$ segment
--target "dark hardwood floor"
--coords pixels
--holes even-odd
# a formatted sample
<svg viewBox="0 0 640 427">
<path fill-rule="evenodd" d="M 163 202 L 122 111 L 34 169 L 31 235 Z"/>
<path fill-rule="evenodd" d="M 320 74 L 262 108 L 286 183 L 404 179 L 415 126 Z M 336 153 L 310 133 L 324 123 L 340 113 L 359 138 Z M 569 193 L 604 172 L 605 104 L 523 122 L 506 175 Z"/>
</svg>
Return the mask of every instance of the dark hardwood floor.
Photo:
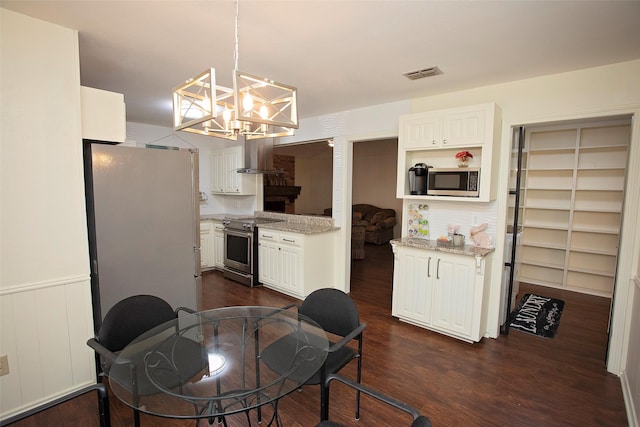
<svg viewBox="0 0 640 427">
<path fill-rule="evenodd" d="M 533 292 L 565 300 L 565 306 L 557 335 L 551 340 L 513 330 L 497 339 L 483 339 L 480 343 L 470 344 L 400 322 L 391 316 L 392 258 L 390 247 L 366 245 L 366 259 L 353 261 L 351 294 L 358 305 L 362 321 L 368 324 L 364 340 L 363 383 L 414 406 L 431 419 L 434 426 L 626 426 L 627 421 L 619 377 L 607 373 L 605 366 L 609 299 L 523 284 L 519 293 Z M 284 305 L 294 300 L 264 288 L 250 288 L 224 279 L 218 271 L 203 274 L 202 308 L 236 305 Z M 372 426 L 400 426 L 410 424 L 406 416 L 363 396 L 360 421 L 354 421 L 354 393 L 339 383 L 331 388 L 331 418 L 347 425 Z M 98 426 L 96 396 L 91 393 L 13 424 L 17 427 L 38 426 Z M 279 411 L 285 426 L 314 426 L 319 418 L 319 394 L 317 386 L 310 386 L 281 399 Z M 114 427 L 133 426 L 132 411 L 111 395 L 111 420 Z M 142 414 L 142 426 L 194 426 L 195 421 L 163 419 Z M 342 370 L 345 376 L 355 378 L 355 363 Z M 230 425 L 243 425 L 240 420 L 230 420 Z"/>
</svg>

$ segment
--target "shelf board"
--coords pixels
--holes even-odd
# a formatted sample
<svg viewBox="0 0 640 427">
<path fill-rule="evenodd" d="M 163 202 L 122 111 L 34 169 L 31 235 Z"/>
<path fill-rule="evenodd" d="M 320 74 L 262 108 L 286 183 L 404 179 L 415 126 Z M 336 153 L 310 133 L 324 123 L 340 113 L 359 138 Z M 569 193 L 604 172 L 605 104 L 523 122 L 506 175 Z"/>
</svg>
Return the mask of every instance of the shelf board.
<svg viewBox="0 0 640 427">
<path fill-rule="evenodd" d="M 529 167 L 527 170 L 530 172 L 536 172 L 557 171 L 572 171 L 574 170 L 573 166 L 569 167 L 549 167 L 541 168 L 537 167 L 533 168 L 534 167 Z"/>
<path fill-rule="evenodd" d="M 602 255 L 613 256 L 617 256 L 617 249 L 615 250 L 611 250 L 599 249 L 583 247 L 571 247 L 568 249 L 572 252 L 580 252 L 592 254 Z"/>
<path fill-rule="evenodd" d="M 588 150 L 600 151 L 608 149 L 626 149 L 628 148 L 628 144 L 613 144 L 611 145 L 603 145 L 583 146 L 579 146 L 578 149 L 580 151 L 590 151 Z"/>
<path fill-rule="evenodd" d="M 589 228 L 574 227 L 570 230 L 574 231 L 583 232 L 596 233 L 607 234 L 611 234 L 618 235 L 620 230 L 618 226 L 618 228 L 603 229 Z"/>
<path fill-rule="evenodd" d="M 593 275 L 608 277 L 615 277 L 615 272 L 606 272 L 598 270 L 593 269 L 574 267 L 570 267 L 570 266 L 566 268 L 568 271 L 573 272 L 583 273 Z"/>
<path fill-rule="evenodd" d="M 587 212 L 608 213 L 612 213 L 619 214 L 621 213 L 621 209 L 614 209 L 594 208 L 586 208 L 588 207 L 580 208 L 576 208 L 574 207 L 573 211 L 576 212 Z"/>
<path fill-rule="evenodd" d="M 576 148 L 575 146 L 572 147 L 556 147 L 534 148 L 530 148 L 529 147 L 528 152 L 532 154 L 534 153 L 553 152 L 555 152 L 554 153 L 563 151 L 568 153 L 575 152 Z"/>
<path fill-rule="evenodd" d="M 533 261 L 529 260 L 522 260 L 520 264 L 527 265 L 538 267 L 542 267 L 557 270 L 563 271 L 564 269 L 564 264 L 557 264 L 538 262 Z"/>
<path fill-rule="evenodd" d="M 561 289 L 565 289 L 564 288 L 561 283 L 553 282 L 555 281 L 542 280 L 538 278 L 534 277 L 529 277 L 522 275 L 518 278 L 520 282 L 525 282 L 530 284 L 544 286 Z"/>
<path fill-rule="evenodd" d="M 549 225 L 551 224 L 533 223 L 527 223 L 525 219 L 524 227 L 527 228 L 531 228 L 550 229 L 555 230 L 568 231 L 568 225 L 559 226 Z M 581 231 L 587 231 L 585 230 L 578 230 Z"/>
<path fill-rule="evenodd" d="M 523 243 L 523 246 L 535 247 L 547 249 L 567 250 L 567 246 L 565 245 L 557 245 L 542 243 L 533 242 L 525 241 L 523 240 L 522 245 Z"/>
</svg>

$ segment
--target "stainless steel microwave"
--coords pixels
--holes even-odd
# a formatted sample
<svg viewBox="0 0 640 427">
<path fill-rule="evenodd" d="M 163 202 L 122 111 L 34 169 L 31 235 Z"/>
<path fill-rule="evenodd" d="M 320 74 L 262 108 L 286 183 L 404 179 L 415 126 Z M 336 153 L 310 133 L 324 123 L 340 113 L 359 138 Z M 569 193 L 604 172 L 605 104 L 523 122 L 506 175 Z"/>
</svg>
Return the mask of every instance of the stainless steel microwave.
<svg viewBox="0 0 640 427">
<path fill-rule="evenodd" d="M 430 168 L 428 171 L 428 176 L 427 195 L 442 196 L 473 197 L 479 197 L 479 186 L 480 168 Z"/>
</svg>

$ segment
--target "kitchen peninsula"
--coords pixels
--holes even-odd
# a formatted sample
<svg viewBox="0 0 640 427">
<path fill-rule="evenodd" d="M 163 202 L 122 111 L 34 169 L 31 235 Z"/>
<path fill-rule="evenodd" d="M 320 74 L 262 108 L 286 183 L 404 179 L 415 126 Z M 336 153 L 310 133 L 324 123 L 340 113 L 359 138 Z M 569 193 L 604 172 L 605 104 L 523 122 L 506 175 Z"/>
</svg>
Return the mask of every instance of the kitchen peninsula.
<svg viewBox="0 0 640 427">
<path fill-rule="evenodd" d="M 335 287 L 334 278 L 335 267 L 333 257 L 325 255 L 335 252 L 338 228 L 334 226 L 333 218 L 317 216 L 294 215 L 266 212 L 256 212 L 257 216 L 284 221 L 278 222 L 271 222 L 259 227 L 258 236 L 258 262 L 259 280 L 264 286 L 297 298 L 302 299 L 318 288 Z"/>
<path fill-rule="evenodd" d="M 489 288 L 490 269 L 491 263 L 488 259 L 492 256 L 494 249 L 479 248 L 472 245 L 458 246 L 440 246 L 433 240 L 409 238 L 391 240 L 394 256 L 392 315 L 403 321 L 469 342 L 478 342 L 483 337 L 487 295 Z"/>
</svg>

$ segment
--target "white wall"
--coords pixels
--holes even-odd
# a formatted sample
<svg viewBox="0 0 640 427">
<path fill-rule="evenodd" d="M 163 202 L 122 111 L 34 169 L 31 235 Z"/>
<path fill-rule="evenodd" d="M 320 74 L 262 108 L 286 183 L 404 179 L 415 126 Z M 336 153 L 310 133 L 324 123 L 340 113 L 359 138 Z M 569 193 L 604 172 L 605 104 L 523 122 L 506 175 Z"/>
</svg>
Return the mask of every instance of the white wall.
<svg viewBox="0 0 640 427">
<path fill-rule="evenodd" d="M 332 192 L 332 181 L 331 177 L 333 165 L 332 162 L 332 153 L 329 151 L 324 151 L 313 157 L 296 156 L 295 161 L 295 185 L 302 187 L 301 192 L 295 202 L 295 208 L 296 214 L 323 214 L 324 208 L 331 208 Z"/>
<path fill-rule="evenodd" d="M 0 354 L 7 355 L 10 373 L 0 378 L 0 420 L 95 383 L 94 354 L 84 342 L 93 335 L 90 287 L 88 245 L 85 208 L 80 107 L 80 86 L 77 32 L 0 8 L 1 101 L 0 148 L 1 191 L 0 196 Z"/>
<path fill-rule="evenodd" d="M 357 143 L 353 145 L 353 171 L 352 204 L 370 204 L 382 208 L 395 210 L 398 223 L 394 228 L 394 237 L 399 237 L 401 233 L 402 199 L 396 199 L 397 159 L 397 138 L 389 139 L 368 141 Z"/>
</svg>

